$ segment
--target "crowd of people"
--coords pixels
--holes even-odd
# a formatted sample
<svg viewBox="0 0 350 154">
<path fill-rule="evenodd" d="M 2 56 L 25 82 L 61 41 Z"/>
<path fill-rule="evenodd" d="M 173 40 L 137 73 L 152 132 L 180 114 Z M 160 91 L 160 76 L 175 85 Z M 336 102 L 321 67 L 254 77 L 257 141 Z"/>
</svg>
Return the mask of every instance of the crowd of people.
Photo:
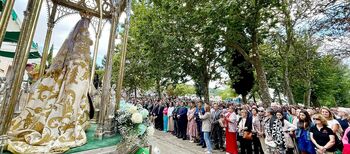
<svg viewBox="0 0 350 154">
<path fill-rule="evenodd" d="M 254 104 L 228 104 L 220 102 L 212 102 L 208 104 L 201 101 L 195 101 L 183 99 L 166 98 L 161 100 L 143 98 L 130 100 L 133 103 L 139 103 L 145 108 L 149 110 L 151 119 L 156 129 L 175 135 L 178 139 L 187 140 L 205 148 L 205 153 L 211 153 L 215 150 L 220 150 L 225 151 L 230 154 L 252 154 L 250 153 L 259 154 L 292 154 L 296 153 L 307 154 L 323 154 L 350 153 L 350 146 L 349 142 L 350 136 L 349 130 L 350 110 L 342 107 L 334 108 L 321 107 L 319 108 L 272 104 L 267 108 Z"/>
</svg>

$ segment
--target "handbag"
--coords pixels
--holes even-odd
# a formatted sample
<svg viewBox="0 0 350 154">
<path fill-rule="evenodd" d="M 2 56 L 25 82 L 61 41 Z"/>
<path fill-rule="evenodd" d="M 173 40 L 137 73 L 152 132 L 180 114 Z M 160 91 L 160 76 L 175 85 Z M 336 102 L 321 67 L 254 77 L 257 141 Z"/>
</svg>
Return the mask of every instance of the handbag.
<svg viewBox="0 0 350 154">
<path fill-rule="evenodd" d="M 252 137 L 252 132 L 244 131 L 243 134 L 243 139 L 250 140 L 254 139 Z"/>
<path fill-rule="evenodd" d="M 268 140 L 268 138 L 265 138 L 265 144 L 270 147 L 274 148 L 277 147 L 276 143 L 272 140 Z"/>
</svg>

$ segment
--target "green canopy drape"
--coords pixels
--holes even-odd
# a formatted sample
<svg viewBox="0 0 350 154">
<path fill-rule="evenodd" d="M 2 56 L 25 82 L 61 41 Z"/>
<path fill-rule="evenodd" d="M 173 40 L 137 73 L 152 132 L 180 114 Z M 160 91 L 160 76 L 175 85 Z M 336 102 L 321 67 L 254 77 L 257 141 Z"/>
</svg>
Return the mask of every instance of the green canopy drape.
<svg viewBox="0 0 350 154">
<path fill-rule="evenodd" d="M 11 45 L 5 44 L 1 45 L 3 46 L 0 50 L 0 55 L 1 57 L 14 58 L 15 52 L 15 47 L 18 42 L 20 34 L 20 29 L 13 31 L 7 31 L 5 34 L 5 36 L 3 42 L 7 42 L 11 44 Z M 38 51 L 38 46 L 37 44 L 33 42 L 32 44 L 32 48 L 29 54 L 29 59 L 34 59 L 41 58 L 41 56 L 39 52 Z M 11 20 L 14 21 L 16 21 L 18 17 L 15 11 L 13 10 L 12 9 L 10 21 Z M 2 12 L 3 8 L 4 3 L 5 5 L 6 0 L 0 0 L 0 12 Z"/>
<path fill-rule="evenodd" d="M 10 42 L 17 43 L 19 39 L 20 32 L 6 32 L 4 40 L 4 42 Z"/>
<path fill-rule="evenodd" d="M 0 55 L 1 57 L 14 58 L 15 52 L 8 51 L 4 51 L 0 50 Z M 39 52 L 38 51 L 34 51 L 33 53 L 33 51 L 29 53 L 29 59 L 34 59 L 41 58 L 41 56 Z"/>
</svg>

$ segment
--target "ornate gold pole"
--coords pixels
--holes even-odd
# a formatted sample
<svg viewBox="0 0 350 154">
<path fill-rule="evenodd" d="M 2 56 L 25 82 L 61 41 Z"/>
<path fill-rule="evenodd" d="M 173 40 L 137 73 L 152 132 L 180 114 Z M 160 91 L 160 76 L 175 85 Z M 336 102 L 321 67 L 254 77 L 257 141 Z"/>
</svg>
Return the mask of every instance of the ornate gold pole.
<svg viewBox="0 0 350 154">
<path fill-rule="evenodd" d="M 49 47 L 52 35 L 53 29 L 55 25 L 55 18 L 57 10 L 57 5 L 58 4 L 54 3 L 52 9 L 50 13 L 50 17 L 49 17 L 47 25 L 48 25 L 47 33 L 46 34 L 44 47 L 43 52 L 42 58 L 40 63 L 39 76 L 40 77 L 42 77 L 42 74 L 43 76 L 45 71 L 47 58 L 48 57 Z"/>
<path fill-rule="evenodd" d="M 98 1 L 99 5 L 100 16 L 98 26 L 96 33 L 94 48 L 93 58 L 92 65 L 91 76 L 90 78 L 89 89 L 88 91 L 90 92 L 92 84 L 91 83 L 93 82 L 95 71 L 96 66 L 96 62 L 98 50 L 100 37 L 101 37 L 102 27 L 102 17 L 103 19 L 102 5 L 101 1 L 102 0 Z"/>
<path fill-rule="evenodd" d="M 117 88 L 116 93 L 116 112 L 119 108 L 119 106 L 121 98 L 122 87 L 124 76 L 125 62 L 127 49 L 128 35 L 130 25 L 131 7 L 131 0 L 128 0 L 127 9 L 127 16 L 125 26 L 125 32 L 123 38 L 123 47 L 121 53 L 120 65 L 119 72 Z"/>
<path fill-rule="evenodd" d="M 15 69 L 13 66 L 18 64 L 19 62 L 19 54 L 15 54 L 14 58 L 13 59 L 11 70 L 7 73 L 9 74 L 6 79 L 6 83 L 5 85 L 6 90 L 2 102 L 0 115 L 5 115 L 7 112 L 8 102 L 9 104 L 8 100 L 10 96 L 11 84 L 14 78 Z M 24 32 L 27 31 L 28 27 L 27 25 L 30 24 L 26 21 L 28 21 L 28 9 L 24 12 L 25 17 L 21 26 L 21 30 L 20 35 Z M 19 38 L 16 49 L 20 49 L 23 46 L 21 42 L 25 41 L 25 37 L 19 37 Z M 4 118 L 0 118 L 0 128 L 2 131 L 4 120 Z M 28 3 L 27 6 L 27 8 L 29 8 L 31 4 L 32 3 Z"/>
<path fill-rule="evenodd" d="M 106 61 L 105 71 L 103 81 L 102 95 L 101 99 L 100 110 L 100 114 L 98 118 L 98 126 L 95 133 L 95 137 L 102 139 L 104 131 L 104 123 L 106 111 L 107 103 L 110 102 L 110 89 L 111 85 L 110 85 L 112 69 L 113 61 L 112 61 L 115 50 L 115 49 L 116 30 L 120 13 L 114 12 L 112 16 L 111 25 L 110 35 L 109 40 L 107 56 Z"/>
<path fill-rule="evenodd" d="M 6 33 L 7 26 L 9 21 L 9 19 L 11 15 L 13 6 L 14 6 L 14 0 L 7 0 L 3 10 L 1 14 L 0 23 L 0 47 L 1 47 L 4 37 Z"/>
<path fill-rule="evenodd" d="M 23 78 L 23 76 L 28 57 L 32 44 L 32 42 L 40 12 L 43 0 L 31 0 L 28 2 L 26 19 L 22 25 L 23 30 L 20 35 L 20 42 L 18 42 L 18 47 L 16 48 L 15 57 L 16 59 L 13 64 L 14 68 L 13 77 L 13 81 L 10 83 L 9 98 L 5 98 L 3 105 L 8 104 L 8 108 L 4 117 L 4 121 L 3 121 L 0 134 L 2 135 L 6 134 L 11 122 L 13 113 L 18 99 L 18 94 L 20 90 Z"/>
</svg>

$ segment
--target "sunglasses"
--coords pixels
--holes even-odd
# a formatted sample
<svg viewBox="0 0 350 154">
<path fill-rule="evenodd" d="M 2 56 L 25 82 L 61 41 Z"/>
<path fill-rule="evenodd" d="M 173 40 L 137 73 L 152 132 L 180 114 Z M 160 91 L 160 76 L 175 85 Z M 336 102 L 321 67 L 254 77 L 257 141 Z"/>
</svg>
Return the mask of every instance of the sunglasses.
<svg viewBox="0 0 350 154">
<path fill-rule="evenodd" d="M 259 111 L 257 112 L 265 112 L 261 110 Z"/>
<path fill-rule="evenodd" d="M 321 120 L 318 118 L 313 118 L 313 120 Z"/>
</svg>

